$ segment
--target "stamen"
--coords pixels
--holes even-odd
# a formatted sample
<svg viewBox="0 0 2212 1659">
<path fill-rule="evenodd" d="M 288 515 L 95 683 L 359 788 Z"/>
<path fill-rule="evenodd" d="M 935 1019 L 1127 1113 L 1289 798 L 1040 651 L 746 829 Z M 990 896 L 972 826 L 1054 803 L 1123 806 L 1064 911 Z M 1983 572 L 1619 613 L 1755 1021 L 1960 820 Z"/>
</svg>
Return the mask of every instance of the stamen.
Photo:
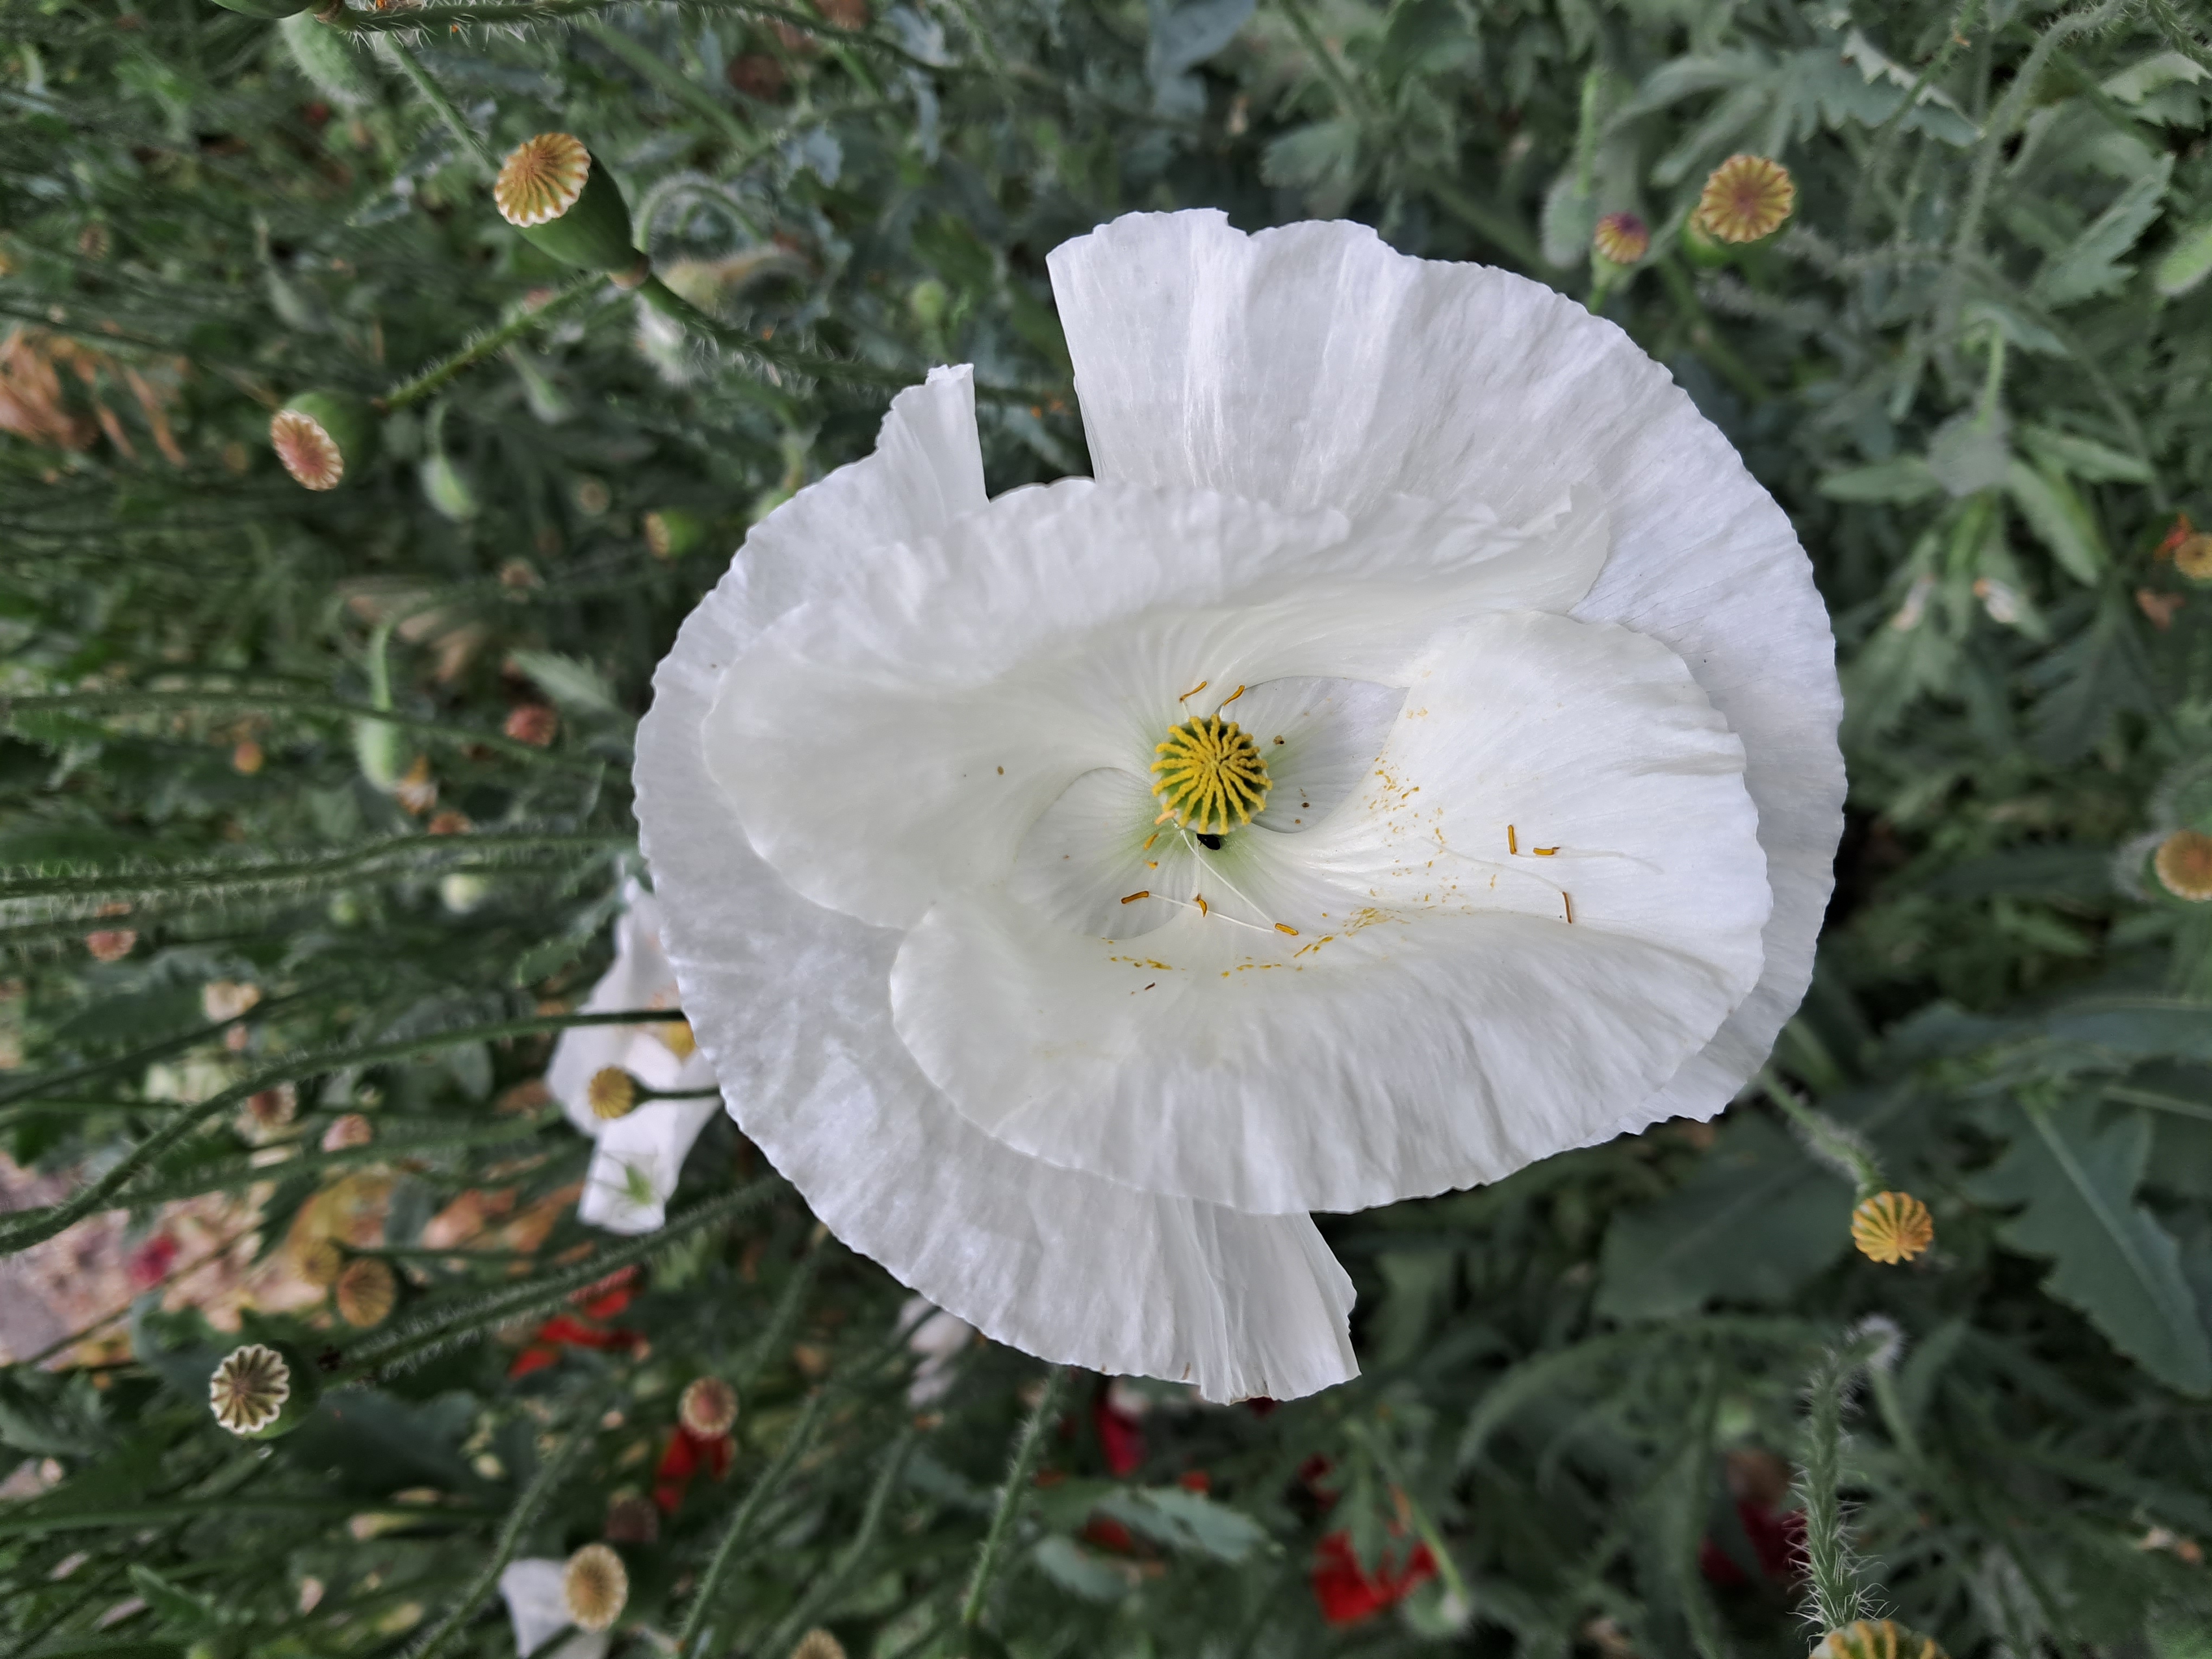
<svg viewBox="0 0 2212 1659">
<path fill-rule="evenodd" d="M 1232 694 L 1216 708 L 1216 715 L 1218 716 L 1221 709 L 1237 700 L 1243 695 L 1247 688 L 1243 684 L 1240 684 Z"/>
<path fill-rule="evenodd" d="M 1517 839 L 1515 826 L 1509 823 L 1507 829 L 1509 854 L 1517 854 Z"/>
<path fill-rule="evenodd" d="M 1158 839 L 1158 832 L 1155 831 L 1152 835 L 1149 836 L 1139 850 L 1150 851 Z"/>
<path fill-rule="evenodd" d="M 1565 907 L 1565 921 L 1571 926 L 1574 920 L 1571 894 L 1563 890 L 1561 895 Z"/>
<path fill-rule="evenodd" d="M 1179 702 L 1184 702 L 1206 688 L 1211 681 L 1202 679 L 1200 683 L 1182 695 L 1178 699 Z"/>
<path fill-rule="evenodd" d="M 1276 932 L 1294 938 L 1299 936 L 1299 931 L 1287 925 L 1279 922 L 1273 925 Z"/>
<path fill-rule="evenodd" d="M 1531 850 L 1534 855 L 1548 857 L 1555 855 L 1559 850 L 1559 847 L 1556 845 L 1549 847 L 1533 847 Z"/>
<path fill-rule="evenodd" d="M 1203 918 L 1210 915 L 1210 907 L 1201 894 L 1194 894 L 1193 902 Z"/>
<path fill-rule="evenodd" d="M 1126 905 L 1152 896 L 1148 890 L 1140 890 L 1138 891 L 1124 896 L 1119 901 L 1121 905 Z"/>
</svg>

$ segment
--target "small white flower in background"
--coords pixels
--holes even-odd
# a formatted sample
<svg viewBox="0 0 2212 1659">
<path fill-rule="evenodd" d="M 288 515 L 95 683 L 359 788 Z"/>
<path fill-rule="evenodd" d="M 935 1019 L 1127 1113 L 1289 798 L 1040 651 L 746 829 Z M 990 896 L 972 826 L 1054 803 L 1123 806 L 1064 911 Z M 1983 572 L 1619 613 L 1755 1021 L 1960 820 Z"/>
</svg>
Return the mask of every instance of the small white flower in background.
<svg viewBox="0 0 2212 1659">
<path fill-rule="evenodd" d="M 597 1142 L 578 1210 L 582 1220 L 618 1233 L 644 1233 L 663 1225 L 666 1200 L 676 1188 L 684 1158 L 720 1103 L 713 1097 L 644 1101 L 617 1117 L 603 1117 L 592 1109 L 592 1079 L 611 1069 L 659 1091 L 712 1089 L 715 1075 L 684 1022 L 662 1021 L 633 1025 L 576 1026 L 562 1032 L 546 1073 L 546 1085 L 575 1127 Z M 616 925 L 616 958 L 581 1007 L 586 1012 L 678 1006 L 678 982 L 661 945 L 661 911 L 653 896 L 633 883 L 627 892 L 627 908 Z"/>
<path fill-rule="evenodd" d="M 925 1297 L 911 1297 L 903 1304 L 896 1320 L 897 1328 L 906 1332 L 905 1346 L 920 1358 L 906 1392 L 908 1405 L 918 1409 L 930 1406 L 943 1397 L 953 1385 L 957 1359 L 974 1340 L 976 1332 L 966 1322 L 934 1306 Z"/>
<path fill-rule="evenodd" d="M 517 1659 L 527 1659 L 560 1632 L 577 1625 L 562 1589 L 567 1563 L 552 1559 L 524 1559 L 511 1562 L 501 1572 L 498 1586 L 511 1616 Z M 605 1659 L 612 1640 L 605 1629 L 594 1632 L 580 1629 L 546 1654 L 543 1659 Z"/>
<path fill-rule="evenodd" d="M 1573 301 L 1507 272 L 1400 257 L 1360 225 L 1308 222 L 1245 237 L 1215 212 L 1132 216 L 1058 248 L 1049 263 L 1097 477 L 985 497 L 969 371 L 942 368 L 894 400 L 874 454 L 807 488 L 759 525 L 662 664 L 638 742 L 637 811 L 683 1000 L 740 1123 L 841 1238 L 995 1340 L 1098 1370 L 1194 1382 L 1206 1399 L 1301 1395 L 1351 1376 L 1351 1285 L 1309 1218 L 1498 1179 L 1536 1159 L 1678 1115 L 1711 1118 L 1758 1068 L 1807 985 L 1841 820 L 1840 702 L 1826 615 L 1786 518 L 1662 368 Z"/>
</svg>

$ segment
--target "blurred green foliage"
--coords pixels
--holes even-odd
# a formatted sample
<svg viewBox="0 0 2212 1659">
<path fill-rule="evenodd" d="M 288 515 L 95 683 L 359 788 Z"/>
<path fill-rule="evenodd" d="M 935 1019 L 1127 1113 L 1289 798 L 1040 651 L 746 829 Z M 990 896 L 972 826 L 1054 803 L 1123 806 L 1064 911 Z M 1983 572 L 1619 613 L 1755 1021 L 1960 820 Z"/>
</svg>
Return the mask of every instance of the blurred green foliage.
<svg viewBox="0 0 2212 1659">
<path fill-rule="evenodd" d="M 0 21 L 0 1145 L 150 1231 L 164 1199 L 255 1190 L 267 1248 L 336 1182 L 389 1183 L 381 1251 L 403 1273 L 401 1311 L 362 1338 L 313 1312 L 248 1318 L 340 1377 L 306 1428 L 263 1449 L 210 1421 L 204 1379 L 231 1338 L 143 1298 L 108 1364 L 0 1373 L 0 1466 L 25 1462 L 0 1517 L 0 1641 L 37 1659 L 413 1659 L 510 1651 L 487 1564 L 566 1553 L 602 1533 L 613 1497 L 649 1492 L 684 1382 L 714 1371 L 744 1395 L 734 1466 L 635 1543 L 621 1651 L 783 1656 L 817 1624 L 857 1655 L 1758 1654 L 1801 1650 L 1776 1459 L 1796 1455 L 1801 1381 L 1823 1349 L 1876 1316 L 1902 1340 L 1861 1389 L 1839 1480 L 1896 1614 L 1960 1654 L 2212 1652 L 2212 906 L 2168 891 L 2148 862 L 2161 837 L 2212 828 L 2212 598 L 2176 520 L 2212 520 L 2212 46 L 2179 4 L 1637 0 L 825 0 L 382 6 L 273 24 L 187 0 L 5 1 Z M 669 1231 L 633 1248 L 561 1219 L 525 1254 L 456 1253 L 423 1231 L 455 1200 L 529 1210 L 579 1178 L 586 1145 L 527 1093 L 561 1016 L 596 976 L 635 852 L 626 763 L 652 666 L 750 520 L 869 444 L 890 391 L 942 361 L 975 362 L 994 489 L 1085 468 L 1044 253 L 1121 211 L 1221 205 L 1242 225 L 1350 214 L 1419 256 L 1503 263 L 1586 299 L 1667 364 L 1793 514 L 1834 614 L 1849 702 L 1850 816 L 1818 979 L 1760 1085 L 1712 1131 L 1676 1127 L 1550 1160 L 1499 1186 L 1331 1223 L 1359 1289 L 1360 1382 L 1266 1413 L 1074 1376 L 1032 1443 L 1042 1483 L 1000 1486 L 1041 1372 L 1021 1355 L 978 1346 L 925 1413 L 908 1402 L 896 1285 L 833 1243 L 723 1121 L 694 1152 Z M 482 155 L 550 128 L 581 134 L 623 185 L 660 276 L 720 325 L 719 342 L 546 262 L 493 214 Z M 268 451 L 270 412 L 302 387 L 377 396 L 506 322 L 515 337 L 385 422 L 382 456 L 327 495 L 298 489 Z M 1808 1106 L 1854 1133 L 1936 1217 L 1933 1255 L 1885 1268 L 1850 1250 L 1850 1185 L 1789 1132 Z M 1790 167 L 1798 215 L 1777 237 L 1726 251 L 1685 233 L 1706 172 L 1746 149 Z M 642 1338 L 510 1378 L 514 1340 L 624 1261 L 642 1268 L 610 1323 Z M 1419 1543 L 1444 1568 L 1389 1612 L 1332 1629 L 1309 1588 L 1322 1536 L 1339 1533 L 1378 1583 Z M 299 1091 L 285 1159 L 237 1109 L 279 1081 Z M 1653 232 L 1632 268 L 1593 259 L 1593 228 L 1622 211 Z M 210 981 L 259 988 L 249 1016 L 210 1006 Z M 74 1210 L 0 1222 L 18 1248 Z M 375 1140 L 313 1151 L 349 1112 Z"/>
</svg>

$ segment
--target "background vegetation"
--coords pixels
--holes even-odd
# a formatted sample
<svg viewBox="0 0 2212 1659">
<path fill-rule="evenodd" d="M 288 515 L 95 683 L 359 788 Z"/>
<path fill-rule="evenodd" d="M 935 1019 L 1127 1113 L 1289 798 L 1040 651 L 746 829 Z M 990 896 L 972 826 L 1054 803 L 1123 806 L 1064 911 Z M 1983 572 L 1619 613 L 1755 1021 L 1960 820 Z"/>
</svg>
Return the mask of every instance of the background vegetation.
<svg viewBox="0 0 2212 1659">
<path fill-rule="evenodd" d="M 1810 1370 L 1838 1343 L 1858 1368 L 1837 1477 L 1889 1608 L 1958 1654 L 2212 1654 L 2212 913 L 2149 872 L 2161 836 L 2212 826 L 2212 547 L 2170 532 L 2212 519 L 2212 47 L 2175 4 L 1850 0 L 830 0 L 432 4 L 269 23 L 191 0 L 0 4 L 0 1144 L 15 1159 L 13 1306 L 123 1251 L 142 1296 L 0 1375 L 0 1643 L 36 1659 L 506 1659 L 495 1570 L 614 1533 L 632 1579 L 620 1653 L 773 1656 L 823 1626 L 856 1656 L 1802 1653 L 1787 1483 Z M 913 1402 L 896 1284 L 834 1243 L 723 1121 L 699 1145 L 666 1231 L 633 1245 L 581 1228 L 566 1207 L 588 1150 L 533 1086 L 552 1034 L 602 968 L 634 848 L 627 759 L 652 665 L 754 517 L 869 444 L 890 391 L 941 361 L 975 362 L 993 489 L 1086 467 L 1042 256 L 1114 213 L 1204 203 L 1245 224 L 1356 216 L 1413 254 L 1504 264 L 1590 300 L 1669 367 L 1793 514 L 1836 618 L 1849 701 L 1850 820 L 1817 983 L 1761 1084 L 1725 1116 L 1550 1160 L 1498 1187 L 1330 1223 L 1360 1293 L 1361 1382 L 1272 1412 L 1071 1376 L 981 1345 L 955 1356 L 941 1396 Z M 724 324 L 719 346 L 542 260 L 495 216 L 482 155 L 550 128 L 581 135 L 623 181 L 661 275 Z M 553 294 L 561 303 L 385 423 L 383 458 L 328 495 L 298 489 L 268 451 L 270 412 L 301 386 L 380 394 Z M 250 1271 L 265 1273 L 244 1329 L 320 1354 L 335 1385 L 305 1428 L 263 1446 L 217 1428 L 204 1392 Z M 1796 1128 L 1811 1108 L 1856 1134 L 1936 1218 L 1932 1254 L 1883 1267 L 1850 1249 L 1850 1181 Z M 1736 150 L 1785 161 L 1799 210 L 1780 236 L 1721 255 L 1682 234 L 1708 169 Z M 743 1395 L 732 1464 L 638 1537 L 684 1383 L 712 1372 Z M 287 1273 L 319 1238 L 398 1269 L 398 1310 L 357 1330 Z M 1622 210 L 1655 233 L 1633 268 L 1592 260 L 1597 217 Z M 509 1374 L 533 1330 L 555 1363 Z"/>
</svg>

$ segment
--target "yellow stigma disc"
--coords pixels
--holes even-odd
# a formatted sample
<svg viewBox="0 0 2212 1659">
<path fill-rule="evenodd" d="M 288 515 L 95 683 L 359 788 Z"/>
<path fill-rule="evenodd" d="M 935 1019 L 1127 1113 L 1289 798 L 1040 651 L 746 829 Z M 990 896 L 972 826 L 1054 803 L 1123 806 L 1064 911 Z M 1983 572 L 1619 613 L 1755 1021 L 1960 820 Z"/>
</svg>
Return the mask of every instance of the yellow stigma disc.
<svg viewBox="0 0 2212 1659">
<path fill-rule="evenodd" d="M 1174 819 L 1178 826 L 1200 834 L 1221 834 L 1246 824 L 1263 807 L 1271 786 L 1267 769 L 1254 741 L 1234 722 L 1224 722 L 1217 714 L 1176 725 L 1156 748 L 1154 793 L 1166 808 L 1155 822 Z"/>
</svg>

